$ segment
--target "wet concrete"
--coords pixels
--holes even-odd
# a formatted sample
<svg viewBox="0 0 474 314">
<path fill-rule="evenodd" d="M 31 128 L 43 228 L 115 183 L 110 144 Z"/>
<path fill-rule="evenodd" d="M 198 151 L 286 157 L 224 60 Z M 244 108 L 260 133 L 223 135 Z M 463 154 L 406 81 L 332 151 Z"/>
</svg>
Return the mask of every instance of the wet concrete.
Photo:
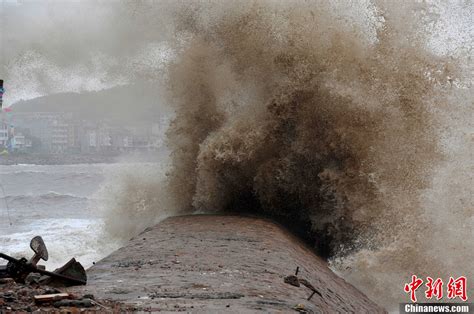
<svg viewBox="0 0 474 314">
<path fill-rule="evenodd" d="M 214 311 L 237 312 L 287 312 L 296 310 L 318 313 L 383 313 L 384 311 L 359 291 L 332 272 L 324 261 L 318 257 L 300 241 L 280 226 L 267 220 L 247 217 L 208 215 L 171 217 L 131 240 L 127 245 L 94 265 L 88 272 L 88 286 L 71 289 L 77 293 L 91 293 L 100 298 L 121 301 L 143 311 L 181 311 L 204 312 Z M 300 267 L 298 277 L 307 280 L 316 290 L 310 301 L 306 299 L 314 292 L 304 285 L 297 287 L 285 282 L 284 277 L 294 275 L 296 267 Z"/>
</svg>

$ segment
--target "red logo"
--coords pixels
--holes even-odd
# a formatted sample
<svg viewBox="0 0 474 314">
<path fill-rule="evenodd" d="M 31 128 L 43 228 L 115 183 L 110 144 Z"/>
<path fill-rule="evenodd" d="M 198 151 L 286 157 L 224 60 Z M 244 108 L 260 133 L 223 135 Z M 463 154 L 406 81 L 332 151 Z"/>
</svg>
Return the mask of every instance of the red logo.
<svg viewBox="0 0 474 314">
<path fill-rule="evenodd" d="M 412 302 L 416 302 L 416 295 L 415 293 L 418 288 L 422 285 L 423 281 L 422 279 L 417 278 L 416 274 L 415 276 L 414 274 L 412 277 L 412 282 L 408 284 L 405 284 L 404 291 L 407 293 L 411 292 L 411 298 Z"/>
<path fill-rule="evenodd" d="M 467 301 L 467 281 L 466 277 L 462 276 L 456 279 L 450 276 L 447 286 L 447 299 L 454 299 L 458 297 L 463 301 Z M 443 299 L 443 280 L 440 278 L 434 279 L 427 276 L 425 285 L 427 288 L 425 292 L 425 296 L 427 299 L 431 299 L 435 296 L 437 300 Z M 420 288 L 423 284 L 423 280 L 415 275 L 412 275 L 411 282 L 405 284 L 404 289 L 405 293 L 410 293 L 410 298 L 412 302 L 417 302 L 416 294 L 416 290 Z"/>
<path fill-rule="evenodd" d="M 462 276 L 454 280 L 451 276 L 448 285 L 448 293 L 447 297 L 450 299 L 455 299 L 453 298 L 460 297 L 462 301 L 467 301 L 467 294 L 466 290 L 467 282 L 466 277 Z"/>
<path fill-rule="evenodd" d="M 427 284 L 426 282 L 427 290 L 425 291 L 425 295 L 427 299 L 432 299 L 433 296 L 436 296 L 437 301 L 438 300 L 442 299 L 443 295 L 443 291 L 442 286 L 443 288 L 443 283 L 442 279 L 438 278 L 437 278 L 435 282 L 431 277 L 427 277 Z"/>
</svg>

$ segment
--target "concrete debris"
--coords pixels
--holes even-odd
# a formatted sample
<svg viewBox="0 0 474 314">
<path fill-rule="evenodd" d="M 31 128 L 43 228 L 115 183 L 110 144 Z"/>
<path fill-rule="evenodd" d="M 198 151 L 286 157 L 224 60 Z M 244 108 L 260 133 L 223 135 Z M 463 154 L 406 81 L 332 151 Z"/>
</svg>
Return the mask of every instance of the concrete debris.
<svg viewBox="0 0 474 314">
<path fill-rule="evenodd" d="M 18 283 L 13 281 L 7 284 L 0 285 L 0 313 L 23 313 L 27 312 L 42 313 L 81 313 L 85 311 L 91 313 L 127 313 L 134 312 L 132 308 L 121 303 L 105 299 L 94 300 L 95 296 L 91 294 L 74 294 L 43 285 L 29 285 Z"/>
<path fill-rule="evenodd" d="M 13 278 L 0 278 L 0 285 L 9 284 L 16 282 L 13 279 Z"/>
<path fill-rule="evenodd" d="M 34 301 L 37 303 L 45 303 L 50 302 L 57 301 L 69 298 L 71 296 L 67 293 L 56 293 L 58 294 L 53 294 L 35 295 L 34 297 Z"/>
<path fill-rule="evenodd" d="M 88 308 L 93 306 L 94 305 L 91 299 L 81 299 L 79 300 L 61 300 L 53 303 L 54 307 L 73 307 Z"/>
</svg>

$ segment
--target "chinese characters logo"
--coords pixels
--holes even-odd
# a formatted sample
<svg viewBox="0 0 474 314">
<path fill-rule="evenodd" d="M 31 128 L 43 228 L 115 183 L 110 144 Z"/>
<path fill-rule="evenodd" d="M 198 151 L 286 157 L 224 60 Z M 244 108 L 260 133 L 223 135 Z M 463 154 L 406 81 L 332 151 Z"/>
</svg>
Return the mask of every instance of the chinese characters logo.
<svg viewBox="0 0 474 314">
<path fill-rule="evenodd" d="M 466 277 L 462 276 L 456 279 L 450 277 L 446 287 L 447 299 L 454 299 L 458 297 L 463 301 L 467 301 L 467 282 Z M 444 286 L 443 280 L 440 278 L 434 279 L 430 277 L 427 277 L 425 287 L 426 285 L 425 296 L 427 299 L 431 299 L 436 296 L 436 300 L 442 299 L 444 295 L 443 284 Z M 416 291 L 423 286 L 423 280 L 415 275 L 412 275 L 411 282 L 405 284 L 404 289 L 405 292 L 410 294 L 411 302 L 417 302 Z"/>
</svg>

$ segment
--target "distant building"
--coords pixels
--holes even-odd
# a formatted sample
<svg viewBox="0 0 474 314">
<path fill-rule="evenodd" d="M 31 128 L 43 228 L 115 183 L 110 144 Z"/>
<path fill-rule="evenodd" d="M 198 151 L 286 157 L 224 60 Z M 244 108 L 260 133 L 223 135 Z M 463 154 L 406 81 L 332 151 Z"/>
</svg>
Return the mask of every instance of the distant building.
<svg viewBox="0 0 474 314">
<path fill-rule="evenodd" d="M 130 133 L 125 128 L 117 127 L 112 129 L 111 130 L 110 135 L 111 139 L 112 149 L 117 152 L 121 152 L 129 150 L 127 149 L 131 147 L 132 147 L 132 139 Z"/>
<path fill-rule="evenodd" d="M 25 150 L 33 152 L 54 154 L 75 153 L 113 153 L 135 151 L 151 151 L 159 149 L 164 145 L 165 132 L 169 125 L 171 119 L 166 116 L 160 117 L 158 121 L 153 124 L 117 125 L 108 120 L 76 120 L 72 113 L 40 112 L 15 112 L 8 117 L 9 121 L 5 121 L 0 128 L 0 147 L 7 147 L 15 144 L 16 150 Z M 16 134 L 11 130 L 18 129 Z M 9 123 L 15 127 L 9 128 Z M 17 135 L 17 139 L 12 138 Z"/>
<path fill-rule="evenodd" d="M 1 123 L 0 124 L 0 149 L 6 148 L 8 144 L 9 136 L 9 125 L 3 122 Z"/>
<path fill-rule="evenodd" d="M 63 153 L 67 151 L 69 146 L 69 129 L 70 129 L 69 125 L 62 120 L 57 119 L 52 122 L 50 133 L 51 131 L 51 142 L 50 151 L 53 153 Z"/>
<path fill-rule="evenodd" d="M 66 113 L 36 112 L 16 112 L 11 115 L 11 123 L 16 127 L 28 130 L 31 135 L 39 140 L 40 145 L 35 148 L 38 152 L 49 153 L 62 153 L 68 150 L 69 144 L 69 126 L 68 122 L 73 115 Z"/>
<path fill-rule="evenodd" d="M 94 127 L 87 126 L 82 129 L 82 134 L 80 137 L 80 151 L 83 153 L 87 153 L 96 152 L 98 144 L 97 133 Z"/>
<path fill-rule="evenodd" d="M 97 137 L 98 147 L 103 151 L 110 151 L 112 147 L 112 143 L 111 128 L 106 125 L 102 125 L 98 127 L 97 132 Z"/>
<path fill-rule="evenodd" d="M 26 148 L 26 141 L 25 136 L 21 133 L 17 133 L 19 134 L 14 135 L 11 140 L 11 147 L 13 151 L 24 151 Z"/>
</svg>

